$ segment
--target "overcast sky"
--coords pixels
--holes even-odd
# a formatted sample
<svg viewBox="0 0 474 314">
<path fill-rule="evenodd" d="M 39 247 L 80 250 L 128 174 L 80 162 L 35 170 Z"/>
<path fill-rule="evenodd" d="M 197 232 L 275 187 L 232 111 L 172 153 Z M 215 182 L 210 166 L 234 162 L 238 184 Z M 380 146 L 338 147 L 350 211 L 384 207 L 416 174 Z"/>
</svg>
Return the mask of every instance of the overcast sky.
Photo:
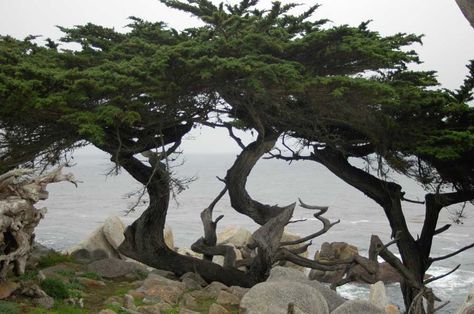
<svg viewBox="0 0 474 314">
<path fill-rule="evenodd" d="M 323 6 L 317 11 L 317 18 L 329 18 L 334 25 L 346 24 L 357 25 L 362 21 L 373 20 L 370 27 L 385 35 L 401 32 L 424 34 L 423 45 L 415 47 L 424 63 L 422 69 L 436 70 L 440 81 L 445 88 L 454 88 L 459 86 L 467 72 L 465 66 L 469 60 L 474 58 L 474 30 L 466 20 L 457 6 L 455 0 L 326 0 L 314 1 L 302 0 L 294 2 L 305 3 L 318 3 Z M 0 34 L 22 38 L 31 34 L 58 39 L 61 35 L 54 25 L 71 26 L 89 22 L 122 30 L 127 23 L 127 17 L 136 16 L 149 21 L 164 21 L 174 28 L 182 29 L 191 26 L 195 26 L 198 22 L 185 13 L 169 9 L 156 0 L 0 0 Z M 185 152 L 236 152 L 239 148 L 222 132 L 212 132 L 205 129 L 193 131 L 194 140 L 187 140 L 183 145 Z M 226 3 L 234 3 L 237 1 L 229 0 Z M 262 0 L 263 5 L 271 2 Z"/>
</svg>

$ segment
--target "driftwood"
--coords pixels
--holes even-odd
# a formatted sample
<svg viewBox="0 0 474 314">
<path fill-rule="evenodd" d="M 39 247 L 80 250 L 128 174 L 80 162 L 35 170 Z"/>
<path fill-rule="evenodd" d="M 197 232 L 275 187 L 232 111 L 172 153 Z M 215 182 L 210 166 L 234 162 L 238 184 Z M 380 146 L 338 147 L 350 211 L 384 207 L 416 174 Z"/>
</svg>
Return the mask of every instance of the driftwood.
<svg viewBox="0 0 474 314">
<path fill-rule="evenodd" d="M 48 199 L 48 193 L 46 190 L 46 186 L 51 183 L 66 181 L 76 184 L 73 174 L 63 174 L 61 166 L 47 174 L 39 176 L 33 176 L 34 171 L 31 169 L 15 169 L 0 175 L 0 281 L 5 280 L 7 273 L 13 264 L 15 275 L 20 275 L 24 273 L 27 260 L 31 251 L 34 238 L 34 229 L 46 213 L 47 209 L 43 208 L 38 209 L 34 206 L 37 201 Z"/>
</svg>

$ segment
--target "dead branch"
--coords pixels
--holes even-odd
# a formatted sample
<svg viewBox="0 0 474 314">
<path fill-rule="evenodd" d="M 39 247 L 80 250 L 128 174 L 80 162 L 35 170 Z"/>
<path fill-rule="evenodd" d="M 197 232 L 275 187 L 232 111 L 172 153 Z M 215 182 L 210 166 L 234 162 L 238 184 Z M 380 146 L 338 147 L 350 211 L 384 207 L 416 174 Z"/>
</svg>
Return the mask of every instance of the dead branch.
<svg viewBox="0 0 474 314">
<path fill-rule="evenodd" d="M 213 222 L 212 216 L 214 207 L 227 191 L 227 187 L 224 187 L 208 207 L 201 212 L 201 220 L 203 224 L 204 232 L 204 237 L 202 237 L 192 244 L 191 249 L 196 252 L 204 255 L 204 259 L 212 261 L 214 255 L 219 255 L 224 256 L 224 266 L 235 266 L 236 255 L 233 247 L 226 245 L 216 245 L 217 241 L 216 228 L 217 230 L 217 223 L 225 216 L 221 215 Z"/>
<path fill-rule="evenodd" d="M 341 270 L 346 268 L 348 264 L 342 263 L 334 263 L 331 265 L 326 265 L 314 260 L 311 260 L 296 254 L 285 248 L 280 248 L 276 257 L 276 261 L 288 261 L 300 266 L 323 271 L 328 271 Z"/>
<path fill-rule="evenodd" d="M 473 247 L 474 247 L 474 243 L 471 244 L 466 246 L 456 251 L 446 255 L 438 257 L 433 258 L 429 258 L 429 262 L 431 265 L 434 261 L 435 262 L 449 258 L 458 254 L 464 251 Z"/>
<path fill-rule="evenodd" d="M 435 230 L 433 235 L 437 235 L 448 230 L 451 226 L 451 224 L 448 224 L 444 225 L 444 226 L 440 228 Z"/>
<path fill-rule="evenodd" d="M 426 285 L 430 283 L 445 277 L 451 274 L 457 270 L 458 270 L 461 265 L 459 263 L 457 266 L 450 271 L 444 274 L 438 276 L 432 277 L 424 281 L 424 285 Z"/>
<path fill-rule="evenodd" d="M 299 199 L 301 208 L 302 207 L 307 209 L 316 210 L 320 211 L 313 215 L 316 219 L 320 220 L 323 224 L 323 228 L 318 231 L 314 233 L 296 240 L 283 242 L 279 245 L 284 246 L 291 245 L 300 244 L 313 239 L 329 231 L 329 229 L 340 222 L 340 220 L 331 223 L 328 219 L 321 216 L 328 211 L 328 206 L 316 206 L 308 205 L 303 202 Z"/>
</svg>

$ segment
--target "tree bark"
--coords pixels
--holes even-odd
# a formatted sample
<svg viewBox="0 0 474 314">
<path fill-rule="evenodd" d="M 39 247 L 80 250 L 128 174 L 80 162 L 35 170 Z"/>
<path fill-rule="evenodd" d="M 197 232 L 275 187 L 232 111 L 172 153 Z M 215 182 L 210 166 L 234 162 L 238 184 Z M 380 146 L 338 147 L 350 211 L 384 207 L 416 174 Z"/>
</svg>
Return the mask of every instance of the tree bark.
<svg viewBox="0 0 474 314">
<path fill-rule="evenodd" d="M 404 265 L 414 273 L 416 282 L 422 286 L 426 268 L 427 257 L 422 256 L 418 244 L 409 232 L 403 212 L 401 203 L 402 195 L 401 187 L 397 184 L 382 180 L 350 164 L 345 156 L 339 151 L 330 147 L 322 149 L 314 148 L 312 158 L 325 166 L 332 172 L 347 183 L 361 191 L 370 198 L 377 202 L 382 207 L 391 227 L 393 238 L 398 237 L 397 245 L 403 261 Z M 414 287 L 403 280 L 401 284 L 401 288 L 406 308 L 409 308 L 420 290 Z M 423 313 L 422 307 L 419 313 Z M 418 299 L 422 302 L 422 297 Z"/>
<path fill-rule="evenodd" d="M 266 205 L 252 199 L 249 195 L 246 189 L 246 183 L 251 171 L 261 157 L 273 148 L 279 136 L 277 133 L 270 133 L 266 136 L 259 135 L 257 140 L 246 146 L 236 159 L 233 165 L 228 171 L 225 179 L 232 207 L 238 212 L 248 216 L 258 224 L 263 225 L 272 218 L 277 216 L 284 211 L 293 205 L 283 207 Z"/>
<path fill-rule="evenodd" d="M 121 166 L 125 169 L 137 180 L 145 185 L 149 196 L 149 206 L 135 222 L 125 230 L 125 240 L 118 249 L 122 254 L 156 268 L 171 271 L 179 276 L 187 272 L 198 272 L 207 282 L 218 281 L 228 285 L 239 285 L 248 288 L 256 283 L 243 272 L 231 267 L 222 267 L 211 262 L 179 254 L 166 246 L 163 233 L 170 196 L 169 175 L 164 164 L 159 161 L 153 168 L 145 165 L 133 156 L 121 156 L 119 160 Z"/>
<path fill-rule="evenodd" d="M 469 22 L 474 29 L 474 0 L 456 0 L 457 3 L 463 14 Z"/>
</svg>

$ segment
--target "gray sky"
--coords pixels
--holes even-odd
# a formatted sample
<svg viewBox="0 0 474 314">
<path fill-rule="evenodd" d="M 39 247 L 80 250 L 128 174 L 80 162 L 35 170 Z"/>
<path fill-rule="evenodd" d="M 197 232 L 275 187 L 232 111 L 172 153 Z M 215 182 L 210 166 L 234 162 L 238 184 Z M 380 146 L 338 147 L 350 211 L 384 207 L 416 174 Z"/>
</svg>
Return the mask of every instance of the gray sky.
<svg viewBox="0 0 474 314">
<path fill-rule="evenodd" d="M 357 25 L 362 21 L 373 20 L 370 27 L 385 35 L 401 32 L 420 34 L 424 34 L 424 45 L 415 47 L 424 63 L 420 68 L 438 71 L 439 80 L 445 88 L 454 88 L 459 86 L 467 72 L 465 66 L 469 60 L 474 58 L 474 31 L 462 14 L 454 0 L 323 0 L 317 1 L 301 0 L 295 2 L 306 3 L 319 3 L 323 5 L 317 12 L 317 17 L 330 19 L 334 25 L 344 24 Z M 0 0 L 0 34 L 22 38 L 30 34 L 39 35 L 56 39 L 62 36 L 54 25 L 71 26 L 89 22 L 122 30 L 127 23 L 127 17 L 136 16 L 149 21 L 166 21 L 170 26 L 180 29 L 190 26 L 197 25 L 197 21 L 184 13 L 167 8 L 156 0 Z M 194 140 L 184 141 L 183 146 L 185 152 L 209 152 L 213 153 L 224 152 L 238 152 L 238 147 L 228 139 L 225 132 L 197 129 L 193 133 Z M 271 3 L 267 0 L 261 0 L 262 4 Z M 228 0 L 227 3 L 236 3 L 232 0 Z"/>
</svg>

